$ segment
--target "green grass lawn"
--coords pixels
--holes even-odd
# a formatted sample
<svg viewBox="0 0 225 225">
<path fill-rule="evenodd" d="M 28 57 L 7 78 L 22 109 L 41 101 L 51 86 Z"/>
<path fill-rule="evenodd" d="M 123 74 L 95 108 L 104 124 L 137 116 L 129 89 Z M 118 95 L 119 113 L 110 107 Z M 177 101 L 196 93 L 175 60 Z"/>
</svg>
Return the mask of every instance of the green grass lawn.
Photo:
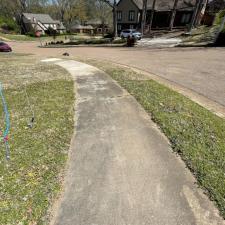
<svg viewBox="0 0 225 225">
<path fill-rule="evenodd" d="M 37 40 L 37 38 L 29 36 L 30 35 L 24 35 L 12 34 L 8 34 L 0 33 L 0 37 L 2 37 L 10 40 L 17 41 L 33 41 Z"/>
<path fill-rule="evenodd" d="M 133 96 L 134 96 L 143 107 L 151 116 L 153 120 L 161 129 L 168 138 L 174 151 L 180 155 L 197 179 L 200 186 L 207 192 L 209 196 L 217 205 L 223 217 L 225 218 L 225 120 L 218 117 L 209 111 L 180 94 L 156 82 L 141 74 L 136 73 L 131 70 L 117 67 L 108 63 L 98 62 L 100 61 L 87 60 L 88 63 L 98 67 L 106 72 Z"/>
<path fill-rule="evenodd" d="M 11 160 L 7 163 L 5 159 L 4 144 L 0 143 L 1 147 L 0 156 L 0 224 L 4 225 L 25 224 L 23 225 L 36 224 L 47 224 L 51 206 L 61 188 L 62 180 L 62 176 L 68 154 L 69 146 L 73 131 L 74 99 L 74 84 L 69 74 L 63 69 L 57 66 L 44 64 L 40 63 L 31 57 L 24 56 L 0 54 L 0 80 L 4 86 L 4 91 L 8 105 L 11 119 L 11 128 L 9 137 L 9 141 L 11 153 Z M 24 86 L 26 82 L 26 90 L 35 113 L 35 122 L 32 130 L 26 126 L 32 116 L 26 97 Z M 4 121 L 2 107 L 0 107 L 1 118 L 0 123 L 2 129 L 4 126 Z"/>
</svg>

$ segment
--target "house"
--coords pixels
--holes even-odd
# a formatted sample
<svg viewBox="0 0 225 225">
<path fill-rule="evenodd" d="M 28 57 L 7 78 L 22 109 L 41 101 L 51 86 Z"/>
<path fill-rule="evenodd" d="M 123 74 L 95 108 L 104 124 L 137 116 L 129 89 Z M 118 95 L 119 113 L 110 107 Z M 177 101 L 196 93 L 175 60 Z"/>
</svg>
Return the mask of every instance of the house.
<svg viewBox="0 0 225 225">
<path fill-rule="evenodd" d="M 59 21 L 54 20 L 47 14 L 37 14 L 27 13 L 23 13 L 21 19 L 22 23 L 21 27 L 22 26 L 23 33 L 28 33 L 32 32 L 35 33 L 48 34 L 50 29 L 52 29 L 60 33 L 62 33 L 66 31 L 66 29 L 63 24 Z"/>
<path fill-rule="evenodd" d="M 143 9 L 143 0 L 120 0 L 117 5 L 117 12 L 118 32 L 124 29 L 141 29 L 141 24 Z M 174 0 L 157 0 L 155 6 L 153 20 L 152 29 L 159 29 L 168 28 L 169 26 L 172 11 L 174 4 Z M 174 27 L 184 27 L 188 25 L 191 21 L 192 16 L 194 11 L 194 7 L 197 0 L 178 0 L 178 4 L 174 23 Z M 147 0 L 147 6 L 146 25 L 148 26 L 150 22 L 151 13 L 153 13 L 153 9 L 152 8 L 153 4 L 153 0 Z"/>
<path fill-rule="evenodd" d="M 107 23 L 105 23 L 98 19 L 93 19 L 88 21 L 87 22 L 86 20 L 85 25 L 90 26 L 92 26 L 94 29 L 94 33 L 97 34 L 108 33 L 109 31 L 109 24 Z"/>
<path fill-rule="evenodd" d="M 91 34 L 91 36 L 94 32 L 94 28 L 90 25 L 84 25 L 76 24 L 70 27 L 70 32 L 75 33 L 82 33 Z"/>
</svg>

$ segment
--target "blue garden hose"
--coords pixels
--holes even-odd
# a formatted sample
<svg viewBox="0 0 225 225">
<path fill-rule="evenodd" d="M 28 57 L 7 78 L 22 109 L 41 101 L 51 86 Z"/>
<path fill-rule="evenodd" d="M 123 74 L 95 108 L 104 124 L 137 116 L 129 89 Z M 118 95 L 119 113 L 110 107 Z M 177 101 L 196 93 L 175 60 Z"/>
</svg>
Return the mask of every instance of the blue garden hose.
<svg viewBox="0 0 225 225">
<path fill-rule="evenodd" d="M 7 102 L 6 104 L 5 98 L 3 92 L 3 88 L 1 82 L 0 83 L 0 95 L 2 100 L 3 108 L 5 116 L 5 122 L 6 126 L 4 131 L 3 133 L 3 137 L 0 139 L 3 139 L 5 143 L 6 153 L 6 159 L 9 160 L 10 158 L 10 153 L 8 141 L 8 136 L 10 128 L 10 115 L 8 111 Z"/>
</svg>

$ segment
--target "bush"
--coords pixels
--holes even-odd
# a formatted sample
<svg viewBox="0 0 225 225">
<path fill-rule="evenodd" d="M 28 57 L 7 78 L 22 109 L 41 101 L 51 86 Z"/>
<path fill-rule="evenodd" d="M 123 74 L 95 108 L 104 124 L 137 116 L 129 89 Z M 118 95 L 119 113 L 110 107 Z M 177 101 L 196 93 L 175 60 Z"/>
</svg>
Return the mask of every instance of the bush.
<svg viewBox="0 0 225 225">
<path fill-rule="evenodd" d="M 25 34 L 29 36 L 32 37 L 36 37 L 34 32 L 29 32 Z"/>
<path fill-rule="evenodd" d="M 214 24 L 216 26 L 220 26 L 225 15 L 225 10 L 221 10 L 220 12 L 216 14 L 216 16 Z M 224 25 L 223 33 L 225 33 L 225 27 Z"/>
<path fill-rule="evenodd" d="M 225 10 L 221 10 L 220 12 L 216 14 L 216 17 L 214 22 L 214 26 L 216 29 L 217 31 L 221 25 L 222 22 L 225 15 Z M 218 39 L 217 39 L 215 44 L 218 46 L 225 46 L 225 25 L 222 31 L 219 35 Z"/>
<path fill-rule="evenodd" d="M 113 33 L 109 33 L 105 35 L 104 34 L 104 38 L 114 38 L 114 37 Z"/>
<path fill-rule="evenodd" d="M 105 44 L 110 43 L 110 39 L 88 39 L 90 40 L 86 40 L 85 43 L 86 44 Z"/>
<path fill-rule="evenodd" d="M 9 31 L 13 31 L 17 32 L 19 31 L 19 27 L 16 22 L 16 20 L 15 22 L 12 18 L 8 18 L 0 17 L 0 28 L 2 28 L 4 30 Z"/>
<path fill-rule="evenodd" d="M 127 42 L 127 40 L 125 39 L 117 39 L 113 41 L 113 44 L 122 44 Z"/>
</svg>

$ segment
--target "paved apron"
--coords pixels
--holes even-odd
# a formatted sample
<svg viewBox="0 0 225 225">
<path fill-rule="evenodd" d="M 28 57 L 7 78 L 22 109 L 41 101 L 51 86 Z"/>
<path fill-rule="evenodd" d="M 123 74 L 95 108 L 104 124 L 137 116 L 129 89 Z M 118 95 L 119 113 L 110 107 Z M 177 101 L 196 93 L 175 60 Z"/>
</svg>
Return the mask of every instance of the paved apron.
<svg viewBox="0 0 225 225">
<path fill-rule="evenodd" d="M 76 105 L 76 123 L 69 164 L 69 168 L 66 180 L 64 192 L 52 224 L 57 225 L 192 225 L 199 224 L 203 225 L 224 224 L 217 211 L 213 205 L 203 193 L 196 187 L 194 179 L 181 160 L 173 153 L 167 140 L 152 121 L 149 116 L 133 98 L 113 81 L 109 76 L 93 67 L 74 61 L 60 61 L 56 63 L 67 69 L 73 76 L 76 81 L 77 88 Z"/>
</svg>

